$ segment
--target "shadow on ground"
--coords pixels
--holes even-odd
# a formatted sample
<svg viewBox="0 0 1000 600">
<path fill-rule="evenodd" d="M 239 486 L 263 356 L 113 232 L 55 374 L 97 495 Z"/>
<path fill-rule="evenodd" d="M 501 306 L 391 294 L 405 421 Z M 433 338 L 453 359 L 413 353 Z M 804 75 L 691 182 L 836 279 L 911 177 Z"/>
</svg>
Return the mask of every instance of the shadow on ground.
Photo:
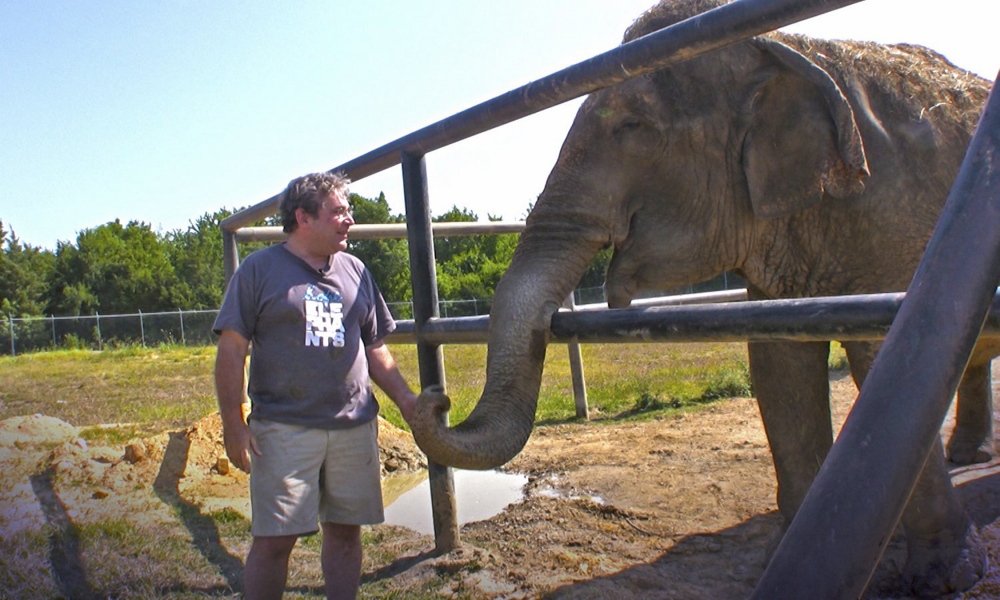
<svg viewBox="0 0 1000 600">
<path fill-rule="evenodd" d="M 179 482 L 184 473 L 190 446 L 190 441 L 184 431 L 170 433 L 168 442 L 159 471 L 153 485 L 156 494 L 164 503 L 173 508 L 185 527 L 191 534 L 194 545 L 207 561 L 214 565 L 226 580 L 229 592 L 242 592 L 243 566 L 242 561 L 228 552 L 222 543 L 216 523 L 209 517 L 201 514 L 199 507 L 183 498 L 179 490 Z"/>
<path fill-rule="evenodd" d="M 781 528 L 781 517 L 775 512 L 754 517 L 736 526 L 713 533 L 685 536 L 655 561 L 634 566 L 611 575 L 575 583 L 558 588 L 545 597 L 554 600 L 604 600 L 635 597 L 654 598 L 658 600 L 688 600 L 692 598 L 740 599 L 749 597 L 764 570 L 771 545 L 776 544 Z M 955 468 L 957 490 L 973 521 L 982 529 L 992 525 L 1000 518 L 1000 466 L 993 464 Z M 910 598 L 901 587 L 901 574 L 906 555 L 905 545 L 898 535 L 891 539 L 864 599 L 870 600 L 884 599 L 903 600 Z M 984 535 L 984 541 L 994 558 L 1000 550 L 1000 536 Z M 711 565 L 728 565 L 717 571 L 711 582 L 697 577 L 704 574 Z M 1000 578 L 1000 566 L 993 559 L 992 570 L 985 579 Z"/>
</svg>

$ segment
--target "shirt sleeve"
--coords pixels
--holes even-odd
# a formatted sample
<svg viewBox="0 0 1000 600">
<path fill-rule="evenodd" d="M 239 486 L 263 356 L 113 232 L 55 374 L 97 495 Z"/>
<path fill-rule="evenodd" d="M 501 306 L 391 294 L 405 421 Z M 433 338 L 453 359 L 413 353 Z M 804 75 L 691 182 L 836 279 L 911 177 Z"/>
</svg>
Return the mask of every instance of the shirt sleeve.
<svg viewBox="0 0 1000 600">
<path fill-rule="evenodd" d="M 395 330 L 396 324 L 382 295 L 369 270 L 365 268 L 363 277 L 362 285 L 371 300 L 370 305 L 369 317 L 362 326 L 362 340 L 366 346 L 376 343 Z"/>
<path fill-rule="evenodd" d="M 224 330 L 232 330 L 247 339 L 251 339 L 255 331 L 257 313 L 254 287 L 255 271 L 250 263 L 246 262 L 236 270 L 227 287 L 220 310 L 213 325 L 213 332 L 218 335 Z"/>
</svg>

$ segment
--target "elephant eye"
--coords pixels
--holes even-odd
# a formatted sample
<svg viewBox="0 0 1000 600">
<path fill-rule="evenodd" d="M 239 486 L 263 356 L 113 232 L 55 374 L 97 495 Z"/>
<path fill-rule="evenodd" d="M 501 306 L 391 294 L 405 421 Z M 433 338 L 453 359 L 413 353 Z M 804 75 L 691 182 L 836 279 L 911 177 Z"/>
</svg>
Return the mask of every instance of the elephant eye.
<svg viewBox="0 0 1000 600">
<path fill-rule="evenodd" d="M 640 129 L 642 125 L 638 119 L 634 118 L 626 118 L 617 124 L 613 130 L 613 134 L 618 137 Z"/>
<path fill-rule="evenodd" d="M 663 136 L 659 129 L 650 122 L 634 116 L 630 116 L 622 119 L 614 128 L 612 132 L 612 138 L 621 151 L 635 156 L 651 157 L 655 155 L 655 150 L 663 145 Z"/>
</svg>

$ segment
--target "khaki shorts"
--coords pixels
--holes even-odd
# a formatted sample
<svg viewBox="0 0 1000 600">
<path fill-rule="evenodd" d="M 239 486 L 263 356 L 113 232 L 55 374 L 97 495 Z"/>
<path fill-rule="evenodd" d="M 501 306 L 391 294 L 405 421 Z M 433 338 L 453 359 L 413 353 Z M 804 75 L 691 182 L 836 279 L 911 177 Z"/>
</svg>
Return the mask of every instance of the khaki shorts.
<svg viewBox="0 0 1000 600">
<path fill-rule="evenodd" d="M 252 457 L 250 484 L 252 519 L 251 534 L 257 536 L 309 535 L 318 531 L 317 522 L 357 525 L 380 523 L 384 521 L 381 493 L 380 470 L 377 436 L 377 418 L 366 424 L 346 429 L 330 430 L 315 429 L 252 418 L 249 424 L 261 455 Z"/>
</svg>

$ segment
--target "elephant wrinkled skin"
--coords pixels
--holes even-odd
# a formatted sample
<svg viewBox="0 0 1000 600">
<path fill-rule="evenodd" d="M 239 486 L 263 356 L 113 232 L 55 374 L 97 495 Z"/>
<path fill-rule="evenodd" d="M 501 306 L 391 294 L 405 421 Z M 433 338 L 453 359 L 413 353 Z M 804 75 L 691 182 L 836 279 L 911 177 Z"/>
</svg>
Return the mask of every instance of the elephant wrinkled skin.
<svg viewBox="0 0 1000 600">
<path fill-rule="evenodd" d="M 669 290 L 732 270 L 746 278 L 752 298 L 782 298 L 903 291 L 907 287 L 951 187 L 988 92 L 988 82 L 955 67 L 935 52 L 917 46 L 825 41 L 772 32 L 592 94 L 581 106 L 543 191 L 531 213 L 508 272 L 498 286 L 490 321 L 487 379 L 481 400 L 467 420 L 451 430 L 438 425 L 435 413 L 446 408 L 448 399 L 439 389 L 426 391 L 413 429 L 416 440 L 434 461 L 466 468 L 490 468 L 510 460 L 523 447 L 532 429 L 551 316 L 579 280 L 589 261 L 602 247 L 615 247 L 605 286 L 610 306 L 625 307 L 640 290 Z M 790 522 L 832 444 L 827 361 L 830 343 L 755 342 L 749 345 L 752 379 L 777 470 L 779 511 Z M 907 576 L 917 594 L 932 596 L 973 585 L 985 566 L 974 526 L 957 500 L 946 473 L 943 450 L 934 449 L 902 520 L 909 551 Z M 989 362 L 998 349 L 979 346 L 959 390 L 959 430 L 949 443 L 950 456 L 959 463 L 987 460 L 993 455 Z M 717 6 L 722 0 L 667 0 L 641 16 L 624 35 L 626 42 Z M 877 348 L 873 343 L 845 342 L 854 379 L 860 386 Z"/>
</svg>

